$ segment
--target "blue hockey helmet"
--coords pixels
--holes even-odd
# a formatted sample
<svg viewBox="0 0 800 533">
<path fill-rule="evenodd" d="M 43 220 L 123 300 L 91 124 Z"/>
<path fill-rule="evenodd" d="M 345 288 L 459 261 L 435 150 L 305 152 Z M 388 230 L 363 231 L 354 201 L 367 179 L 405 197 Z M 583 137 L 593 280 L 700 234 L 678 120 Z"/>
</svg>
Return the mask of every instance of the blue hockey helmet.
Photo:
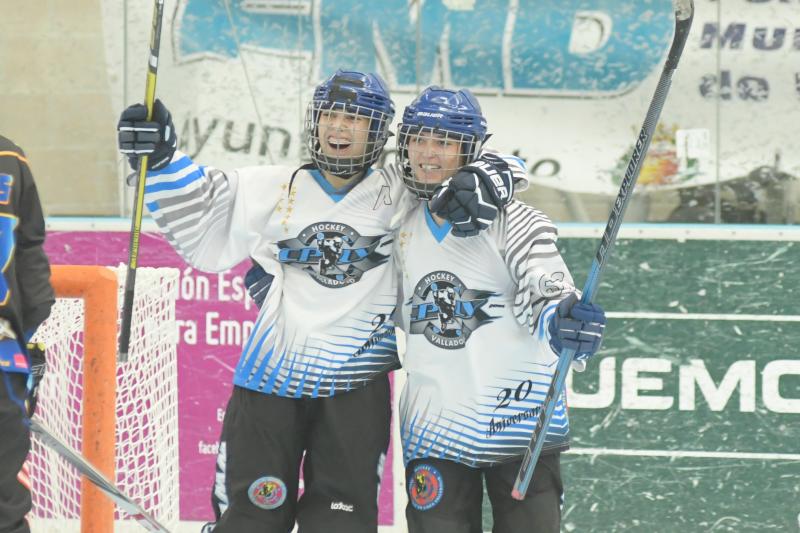
<svg viewBox="0 0 800 533">
<path fill-rule="evenodd" d="M 315 88 L 314 94 L 306 112 L 305 127 L 309 152 L 314 163 L 318 168 L 343 178 L 349 178 L 366 170 L 377 161 L 390 134 L 389 127 L 394 117 L 395 109 L 385 82 L 377 74 L 338 70 L 333 75 Z M 336 144 L 332 145 L 320 137 L 320 118 L 324 116 L 329 117 L 337 113 L 351 117 L 365 117 L 370 120 L 365 132 L 352 130 L 343 134 L 344 139 L 338 139 Z M 367 133 L 363 141 L 358 140 L 360 133 Z"/>
<path fill-rule="evenodd" d="M 474 161 L 480 153 L 483 143 L 487 136 L 487 123 L 476 98 L 468 89 L 454 90 L 445 89 L 435 86 L 429 86 L 403 111 L 402 123 L 398 126 L 397 161 L 401 168 L 406 186 L 421 199 L 429 199 L 442 180 L 451 176 L 461 167 Z M 458 157 L 452 165 L 437 168 L 434 173 L 423 169 L 420 164 L 414 164 L 409 157 L 409 145 L 419 146 L 423 139 L 433 137 L 438 138 L 440 143 L 457 144 Z"/>
</svg>

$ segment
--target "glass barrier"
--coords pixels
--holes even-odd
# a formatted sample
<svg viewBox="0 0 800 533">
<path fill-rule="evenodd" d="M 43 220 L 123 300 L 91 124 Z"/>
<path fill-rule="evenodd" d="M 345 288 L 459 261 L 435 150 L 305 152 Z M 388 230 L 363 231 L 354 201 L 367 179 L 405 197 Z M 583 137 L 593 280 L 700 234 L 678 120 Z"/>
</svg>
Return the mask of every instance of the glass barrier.
<svg viewBox="0 0 800 533">
<path fill-rule="evenodd" d="M 200 162 L 225 169 L 254 164 L 298 165 L 306 159 L 302 117 L 315 84 L 339 68 L 378 72 L 387 80 L 397 107 L 396 126 L 404 108 L 420 90 L 432 84 L 472 90 L 479 99 L 492 136 L 488 145 L 526 159 L 532 186 L 519 196 L 559 221 L 605 221 L 655 86 L 674 30 L 671 0 L 565 0 L 542 2 L 486 0 L 386 1 L 238 0 L 185 0 L 167 3 L 161 46 L 157 93 L 173 114 L 181 149 Z M 694 25 L 625 220 L 644 222 L 759 223 L 795 224 L 800 170 L 800 33 L 796 3 L 762 0 L 697 1 Z M 24 3 L 7 16 L 0 57 L 3 132 L 28 151 L 48 215 L 128 215 L 133 195 L 123 184 L 129 168 L 115 149 L 115 124 L 122 108 L 143 98 L 152 3 L 104 0 L 94 3 L 51 3 L 46 13 Z M 395 161 L 393 139 L 381 161 Z"/>
</svg>

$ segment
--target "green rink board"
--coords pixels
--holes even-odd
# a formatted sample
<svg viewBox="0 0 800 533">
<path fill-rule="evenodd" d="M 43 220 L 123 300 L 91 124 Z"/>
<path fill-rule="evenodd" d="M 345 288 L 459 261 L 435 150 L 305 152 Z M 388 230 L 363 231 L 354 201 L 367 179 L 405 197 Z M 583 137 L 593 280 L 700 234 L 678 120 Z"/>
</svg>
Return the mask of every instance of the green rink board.
<svg viewBox="0 0 800 533">
<path fill-rule="evenodd" d="M 800 243 L 787 241 L 619 240 L 595 300 L 609 312 L 626 313 L 625 318 L 610 318 L 602 350 L 584 373 L 573 375 L 574 402 L 587 404 L 587 394 L 601 394 L 604 405 L 598 408 L 570 406 L 572 447 L 577 451 L 591 449 L 594 455 L 564 455 L 562 459 L 566 496 L 562 531 L 645 531 L 649 533 L 683 531 L 800 531 L 800 377 L 794 364 L 800 357 Z M 594 239 L 560 239 L 559 247 L 579 287 L 583 284 L 598 241 Z M 629 317 L 629 313 L 712 314 L 689 320 Z M 707 392 L 719 403 L 714 409 L 696 381 L 705 379 Z M 718 388 L 727 376 L 732 393 L 710 390 L 708 383 Z M 484 499 L 484 530 L 491 531 L 491 514 Z M 775 361 L 791 361 L 771 364 L 773 379 L 764 381 L 763 368 Z M 721 320 L 732 315 L 755 315 L 746 320 Z M 681 368 L 690 369 L 693 363 L 696 371 L 685 374 L 681 388 Z M 599 369 L 605 360 L 606 371 L 601 389 Z M 757 454 L 789 454 L 785 459 Z M 715 457 L 691 456 L 712 451 Z M 690 402 L 689 388 L 694 390 L 694 404 Z M 644 455 L 620 456 L 627 451 Z M 703 362 L 697 379 L 697 361 Z"/>
<path fill-rule="evenodd" d="M 563 455 L 562 462 L 566 495 L 561 531 L 570 532 L 642 531 L 653 532 L 791 532 L 799 530 L 800 500 L 800 462 L 726 459 L 667 458 Z"/>
</svg>

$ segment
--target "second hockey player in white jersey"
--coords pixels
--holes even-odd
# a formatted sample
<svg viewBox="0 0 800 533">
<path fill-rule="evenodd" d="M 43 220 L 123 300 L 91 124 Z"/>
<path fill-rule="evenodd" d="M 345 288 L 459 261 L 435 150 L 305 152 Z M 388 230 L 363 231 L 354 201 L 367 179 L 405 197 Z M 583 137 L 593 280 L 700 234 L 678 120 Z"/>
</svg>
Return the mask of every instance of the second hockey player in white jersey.
<svg viewBox="0 0 800 533">
<path fill-rule="evenodd" d="M 264 292 L 259 315 L 234 372 L 234 388 L 223 422 L 213 497 L 216 520 L 206 531 L 238 533 L 291 530 L 296 521 L 303 533 L 325 532 L 374 533 L 377 528 L 377 488 L 389 437 L 390 407 L 388 372 L 399 367 L 396 350 L 393 312 L 396 306 L 397 277 L 391 258 L 396 226 L 415 203 L 395 171 L 372 171 L 387 139 L 395 109 L 383 80 L 373 74 L 339 71 L 317 87 L 306 114 L 305 128 L 313 163 L 300 168 L 276 166 L 249 167 L 227 172 L 197 164 L 177 149 L 174 128 L 166 108 L 157 102 L 152 121 L 147 121 L 144 106 L 132 106 L 123 112 L 118 128 L 121 151 L 130 156 L 150 154 L 144 201 L 165 236 L 188 263 L 207 271 L 223 271 L 251 257 L 263 270 L 270 289 Z M 467 232 L 482 228 L 507 199 L 501 199 L 494 205 L 472 201 L 472 214 L 455 221 Z M 491 181 L 453 186 L 462 196 L 485 197 L 496 186 Z M 303 455 L 304 495 L 298 500 L 299 469 Z"/>
<path fill-rule="evenodd" d="M 543 213 L 514 199 L 488 230 L 468 238 L 453 238 L 451 224 L 439 215 L 447 213 L 457 220 L 461 209 L 451 200 L 437 213 L 437 208 L 451 192 L 438 186 L 447 178 L 462 179 L 471 166 L 484 167 L 476 158 L 486 137 L 486 122 L 475 97 L 468 90 L 454 91 L 430 87 L 406 108 L 398 132 L 398 158 L 406 185 L 422 200 L 399 229 L 399 245 L 395 251 L 402 279 L 402 323 L 407 334 L 407 350 L 403 365 L 408 377 L 399 408 L 409 502 L 406 512 L 410 533 L 481 533 L 481 505 L 484 477 L 492 504 L 495 533 L 528 531 L 559 532 L 562 490 L 558 453 L 568 447 L 568 423 L 565 397 L 560 398 L 545 443 L 545 451 L 536 468 L 535 485 L 522 503 L 512 499 L 510 494 L 519 465 L 534 428 L 534 420 L 550 384 L 560 348 L 565 343 L 577 349 L 579 359 L 584 359 L 598 350 L 605 321 L 601 308 L 576 303 L 572 278 L 556 247 L 557 230 Z"/>
</svg>

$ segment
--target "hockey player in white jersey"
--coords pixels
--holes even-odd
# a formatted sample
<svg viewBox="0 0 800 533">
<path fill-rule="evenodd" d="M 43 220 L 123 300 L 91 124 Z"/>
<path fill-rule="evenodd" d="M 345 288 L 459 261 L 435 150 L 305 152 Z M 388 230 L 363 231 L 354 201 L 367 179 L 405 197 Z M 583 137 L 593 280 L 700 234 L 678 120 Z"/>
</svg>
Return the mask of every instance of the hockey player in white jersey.
<svg viewBox="0 0 800 533">
<path fill-rule="evenodd" d="M 476 160 L 486 135 L 486 123 L 476 98 L 467 90 L 452 91 L 429 86 L 405 111 L 398 132 L 398 159 L 406 185 L 422 200 L 400 227 L 400 243 L 395 252 L 402 278 L 403 302 L 400 310 L 408 346 L 403 364 L 408 379 L 401 398 L 400 421 L 409 501 L 406 512 L 410 533 L 480 533 L 484 479 L 492 505 L 495 533 L 559 532 L 562 493 L 558 453 L 568 447 L 568 424 L 565 397 L 559 400 L 536 472 L 534 485 L 523 502 L 515 501 L 510 494 L 526 445 L 533 431 L 535 415 L 547 392 L 561 347 L 567 345 L 577 350 L 576 359 L 581 362 L 598 351 L 606 318 L 600 307 L 577 303 L 572 278 L 556 247 L 557 230 L 543 213 L 514 199 L 486 232 L 464 239 L 453 238 L 450 223 L 439 214 L 458 218 L 457 202 L 440 203 L 454 193 L 439 185 L 460 177 L 474 166 L 485 169 L 483 160 Z"/>
<path fill-rule="evenodd" d="M 340 70 L 316 88 L 306 114 L 305 127 L 313 163 L 298 168 L 275 166 L 248 167 L 228 172 L 197 164 L 179 150 L 169 112 L 157 101 L 152 121 L 147 121 L 144 106 L 131 106 L 123 112 L 118 126 L 120 150 L 130 157 L 150 154 L 144 201 L 165 236 L 188 263 L 207 271 L 223 271 L 251 257 L 265 273 L 262 279 L 271 288 L 262 292 L 260 314 L 234 371 L 234 388 L 224 419 L 212 499 L 217 519 L 205 531 L 223 532 L 290 531 L 297 521 L 301 533 L 377 531 L 377 489 L 389 437 L 390 407 L 388 372 L 399 367 L 392 314 L 396 306 L 397 278 L 391 256 L 396 225 L 418 201 L 406 190 L 396 171 L 371 171 L 387 140 L 395 108 L 383 81 L 376 75 Z M 453 183 L 453 199 L 472 196 L 481 200 L 470 203 L 470 212 L 456 221 L 465 233 L 484 229 L 506 200 L 492 193 L 497 186 L 484 173 L 476 180 Z M 299 469 L 303 454 L 304 493 L 298 502 Z M 498 197 L 495 206 L 483 199 Z"/>
</svg>

